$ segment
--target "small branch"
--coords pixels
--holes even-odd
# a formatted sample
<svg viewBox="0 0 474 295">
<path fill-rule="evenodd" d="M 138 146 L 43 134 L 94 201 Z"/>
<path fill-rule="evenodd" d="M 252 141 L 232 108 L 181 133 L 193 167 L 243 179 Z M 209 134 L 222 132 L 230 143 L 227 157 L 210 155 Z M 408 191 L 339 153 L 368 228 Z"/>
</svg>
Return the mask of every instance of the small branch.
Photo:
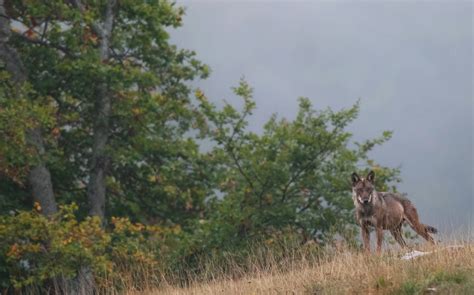
<svg viewBox="0 0 474 295">
<path fill-rule="evenodd" d="M 259 202 L 259 207 L 262 207 L 262 200 L 263 196 L 266 191 L 267 186 L 270 181 L 270 178 L 268 178 L 266 182 L 262 185 L 262 188 L 260 194 L 258 194 Z"/>
<path fill-rule="evenodd" d="M 233 151 L 233 147 L 231 145 L 228 150 L 229 154 L 230 153 L 232 160 L 233 158 L 234 163 L 237 167 L 240 173 L 246 180 L 247 181 L 254 192 L 255 194 L 255 188 L 253 183 L 250 178 L 243 170 L 242 166 L 241 166 L 237 157 Z"/>
<path fill-rule="evenodd" d="M 310 208 L 311 206 L 315 204 L 315 202 L 322 196 L 315 196 L 312 198 L 311 199 L 309 195 L 308 199 L 307 204 L 299 209 L 298 212 L 298 214 L 303 212 Z"/>
<path fill-rule="evenodd" d="M 44 28 L 40 39 L 42 41 L 44 41 L 44 37 L 46 36 L 46 34 L 49 22 L 49 17 L 45 20 L 44 24 Z"/>
<path fill-rule="evenodd" d="M 254 193 L 260 200 L 263 195 L 265 191 L 265 187 L 268 182 L 264 183 L 258 176 L 257 173 L 253 173 L 255 179 L 262 187 L 262 191 L 258 194 L 255 189 L 255 185 L 251 179 L 244 171 L 242 167 L 239 162 L 238 156 L 234 153 L 234 138 L 238 132 L 236 126 L 239 126 L 245 119 L 249 114 L 246 110 L 239 119 L 236 124 L 232 126 L 233 130 L 231 136 L 227 141 L 225 146 L 238 169 L 240 173 L 246 180 L 248 182 Z"/>
<path fill-rule="evenodd" d="M 29 37 L 23 34 L 17 32 L 13 32 L 15 36 L 26 42 L 42 46 L 53 48 L 58 50 L 70 57 L 77 57 L 75 54 L 71 53 L 69 49 L 67 47 L 57 44 L 53 44 L 47 41 L 43 40 L 42 36 L 41 39 L 37 39 Z"/>
<path fill-rule="evenodd" d="M 291 184 L 295 181 L 309 168 L 313 165 L 315 164 L 316 160 L 318 160 L 321 156 L 327 152 L 326 148 L 327 149 L 333 138 L 336 134 L 338 130 L 337 126 L 333 131 L 330 139 L 328 139 L 325 145 L 319 152 L 310 162 L 305 165 L 298 171 L 294 174 L 293 175 L 284 187 L 282 191 L 283 193 L 281 200 L 281 202 L 284 202 L 286 198 L 288 190 Z"/>
</svg>

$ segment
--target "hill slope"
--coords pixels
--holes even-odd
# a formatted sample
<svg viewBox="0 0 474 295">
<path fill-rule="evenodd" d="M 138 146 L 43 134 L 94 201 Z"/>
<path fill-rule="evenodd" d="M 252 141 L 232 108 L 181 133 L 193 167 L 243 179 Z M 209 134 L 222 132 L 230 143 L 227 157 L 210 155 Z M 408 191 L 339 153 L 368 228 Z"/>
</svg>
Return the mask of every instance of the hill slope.
<svg viewBox="0 0 474 295">
<path fill-rule="evenodd" d="M 474 244 L 465 244 L 460 247 L 453 247 L 439 246 L 432 248 L 425 248 L 430 254 L 405 261 L 400 258 L 406 252 L 388 252 L 380 256 L 373 254 L 369 256 L 361 253 L 346 250 L 337 252 L 325 257 L 319 257 L 318 262 L 304 261 L 300 263 L 289 263 L 287 271 L 258 270 L 239 279 L 221 279 L 206 283 L 196 283 L 186 288 L 181 288 L 170 286 L 148 292 L 148 294 L 474 294 Z"/>
</svg>

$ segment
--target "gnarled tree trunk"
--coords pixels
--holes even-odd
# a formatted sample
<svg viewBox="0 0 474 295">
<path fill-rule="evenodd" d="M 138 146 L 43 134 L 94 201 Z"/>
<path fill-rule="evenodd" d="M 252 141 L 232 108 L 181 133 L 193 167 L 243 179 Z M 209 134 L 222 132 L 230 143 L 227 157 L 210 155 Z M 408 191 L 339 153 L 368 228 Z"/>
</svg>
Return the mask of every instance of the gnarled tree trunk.
<svg viewBox="0 0 474 295">
<path fill-rule="evenodd" d="M 34 147 L 40 160 L 38 164 L 31 169 L 28 176 L 28 180 L 33 198 L 33 200 L 41 205 L 43 214 L 49 216 L 57 211 L 57 206 L 54 195 L 50 172 L 43 161 L 41 159 L 45 153 L 44 144 L 40 128 L 35 128 L 27 132 L 26 137 L 28 144 Z M 27 75 L 25 72 L 23 64 L 16 50 L 8 44 L 11 35 L 10 20 L 5 9 L 4 0 L 0 0 L 0 58 L 11 75 L 13 81 L 19 87 L 27 81 Z"/>
</svg>

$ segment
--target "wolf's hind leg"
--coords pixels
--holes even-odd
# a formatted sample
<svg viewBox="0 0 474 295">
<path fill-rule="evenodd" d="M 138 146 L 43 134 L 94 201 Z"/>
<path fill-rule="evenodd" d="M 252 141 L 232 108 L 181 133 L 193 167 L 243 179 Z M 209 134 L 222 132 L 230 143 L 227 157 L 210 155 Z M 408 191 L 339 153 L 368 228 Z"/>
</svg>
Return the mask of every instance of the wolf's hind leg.
<svg viewBox="0 0 474 295">
<path fill-rule="evenodd" d="M 392 235 L 398 243 L 402 248 L 406 248 L 408 246 L 403 238 L 401 229 L 401 225 L 396 228 L 390 230 L 390 231 Z"/>
<path fill-rule="evenodd" d="M 420 223 L 418 215 L 416 208 L 411 205 L 410 203 L 410 206 L 406 206 L 405 209 L 405 217 L 408 222 L 415 232 L 421 236 L 426 240 L 431 243 L 434 244 L 434 239 L 429 235 L 427 227 L 424 224 Z"/>
</svg>

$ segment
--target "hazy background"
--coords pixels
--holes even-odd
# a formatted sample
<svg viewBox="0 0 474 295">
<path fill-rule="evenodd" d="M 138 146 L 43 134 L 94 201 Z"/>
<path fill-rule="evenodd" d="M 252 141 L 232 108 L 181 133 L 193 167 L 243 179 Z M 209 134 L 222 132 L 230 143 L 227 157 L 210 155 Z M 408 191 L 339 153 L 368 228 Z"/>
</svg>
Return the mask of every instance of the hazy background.
<svg viewBox="0 0 474 295">
<path fill-rule="evenodd" d="M 387 144 L 371 153 L 372 158 L 383 165 L 400 166 L 403 181 L 399 186 L 399 190 L 407 193 L 417 206 L 423 222 L 439 227 L 444 233 L 469 230 L 472 237 L 474 224 L 473 102 L 473 3 L 456 1 L 434 2 L 423 1 L 417 2 L 394 1 L 386 2 L 335 1 L 331 2 L 233 1 L 177 1 L 187 7 L 187 15 L 184 19 L 184 27 L 172 32 L 172 41 L 180 47 L 195 50 L 199 58 L 211 67 L 212 73 L 209 79 L 196 83 L 215 103 L 225 99 L 233 104 L 238 102 L 230 89 L 243 75 L 254 88 L 257 109 L 250 121 L 252 130 L 259 131 L 272 113 L 278 113 L 281 117 L 294 118 L 298 108 L 297 97 L 308 96 L 317 108 L 337 108 L 349 107 L 361 97 L 361 114 L 350 128 L 357 140 L 379 136 L 383 130 L 394 130 L 394 136 Z"/>
</svg>

